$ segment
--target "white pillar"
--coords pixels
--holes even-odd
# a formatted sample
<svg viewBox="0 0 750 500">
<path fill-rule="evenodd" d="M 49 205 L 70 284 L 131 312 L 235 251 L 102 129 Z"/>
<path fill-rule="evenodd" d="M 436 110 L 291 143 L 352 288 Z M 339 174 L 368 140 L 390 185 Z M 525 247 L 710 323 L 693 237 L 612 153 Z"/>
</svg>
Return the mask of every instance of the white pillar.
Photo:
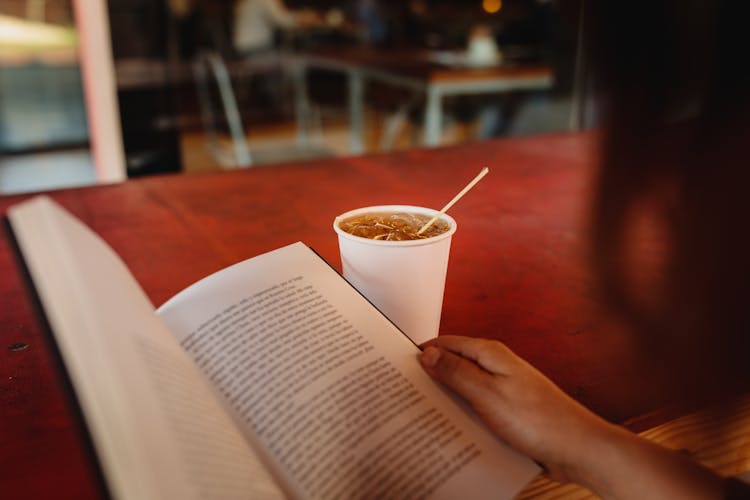
<svg viewBox="0 0 750 500">
<path fill-rule="evenodd" d="M 79 38 L 79 51 L 84 93 L 88 120 L 90 142 L 97 180 L 101 183 L 119 182 L 126 179 L 126 171 L 113 59 L 106 0 L 73 0 L 74 11 Z"/>
</svg>

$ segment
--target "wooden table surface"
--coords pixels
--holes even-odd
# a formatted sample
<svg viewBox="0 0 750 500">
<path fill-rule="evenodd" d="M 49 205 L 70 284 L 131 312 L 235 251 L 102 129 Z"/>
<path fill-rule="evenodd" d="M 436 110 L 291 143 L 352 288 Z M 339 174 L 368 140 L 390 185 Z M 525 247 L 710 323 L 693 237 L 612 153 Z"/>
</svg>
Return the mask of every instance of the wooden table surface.
<svg viewBox="0 0 750 500">
<path fill-rule="evenodd" d="M 450 210 L 460 227 L 453 238 L 440 332 L 499 338 L 539 368 L 573 396 L 608 419 L 624 423 L 661 407 L 666 396 L 650 390 L 622 331 L 599 314 L 593 280 L 585 265 L 585 228 L 595 151 L 594 135 L 568 134 L 477 143 L 372 156 L 322 160 L 216 173 L 146 177 L 116 185 L 56 191 L 48 194 L 97 231 L 122 257 L 156 306 L 189 284 L 232 263 L 300 239 L 314 248 L 337 269 L 341 269 L 336 238 L 331 226 L 335 215 L 356 207 L 381 204 L 409 204 L 439 208 L 486 165 L 491 173 Z M 101 491 L 75 406 L 31 300 L 6 232 L 0 240 L 0 490 L 5 498 L 86 497 L 97 497 Z M 29 196 L 0 197 L 1 212 Z"/>
<path fill-rule="evenodd" d="M 406 77 L 411 77 L 425 81 L 446 81 L 472 79 L 488 79 L 502 77 L 508 78 L 539 77 L 552 78 L 552 70 L 547 64 L 510 59 L 497 64 L 477 65 L 470 65 L 460 51 L 444 51 L 440 52 L 409 48 L 405 49 L 387 49 L 355 46 L 330 49 L 324 48 L 292 54 L 311 62 L 323 62 L 328 66 L 338 64 L 344 67 L 359 67 L 377 71 L 383 71 Z"/>
</svg>

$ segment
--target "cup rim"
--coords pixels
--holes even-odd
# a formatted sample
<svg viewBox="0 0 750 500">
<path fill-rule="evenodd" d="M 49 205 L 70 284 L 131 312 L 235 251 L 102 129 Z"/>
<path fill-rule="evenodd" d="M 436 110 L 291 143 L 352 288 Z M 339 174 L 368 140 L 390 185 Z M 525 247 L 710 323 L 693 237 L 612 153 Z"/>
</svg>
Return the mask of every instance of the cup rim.
<svg viewBox="0 0 750 500">
<path fill-rule="evenodd" d="M 391 247 L 403 247 L 429 245 L 450 237 L 456 232 L 457 228 L 456 222 L 449 214 L 443 214 L 440 219 L 449 224 L 449 229 L 441 234 L 427 238 L 415 240 L 404 240 L 398 241 L 376 240 L 350 234 L 346 232 L 339 227 L 339 223 L 345 219 L 366 212 L 382 212 L 393 211 L 414 212 L 431 216 L 436 215 L 440 211 L 426 207 L 407 205 L 377 205 L 354 209 L 341 214 L 334 219 L 333 224 L 334 231 L 342 238 L 372 245 Z"/>
</svg>

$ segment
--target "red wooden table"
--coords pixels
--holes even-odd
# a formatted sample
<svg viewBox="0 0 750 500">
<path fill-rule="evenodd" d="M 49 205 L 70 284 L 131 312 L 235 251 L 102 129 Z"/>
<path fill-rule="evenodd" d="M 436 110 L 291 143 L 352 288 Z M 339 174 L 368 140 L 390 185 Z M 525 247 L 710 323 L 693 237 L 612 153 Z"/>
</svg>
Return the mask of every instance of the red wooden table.
<svg viewBox="0 0 750 500">
<path fill-rule="evenodd" d="M 156 306 L 189 284 L 232 263 L 300 239 L 340 269 L 336 236 L 331 227 L 334 216 L 356 207 L 381 204 L 413 204 L 439 208 L 486 165 L 491 173 L 450 210 L 460 227 L 454 236 L 447 279 L 441 332 L 499 338 L 546 373 L 566 391 L 606 418 L 623 423 L 664 405 L 664 395 L 648 389 L 624 334 L 598 313 L 593 281 L 585 266 L 585 226 L 594 160 L 594 137 L 589 135 L 561 135 L 466 144 L 454 147 L 373 156 L 323 160 L 217 173 L 148 177 L 116 185 L 57 191 L 49 194 L 100 234 L 122 257 Z M 77 411 L 45 331 L 38 319 L 6 232 L 0 238 L 0 490 L 4 498 L 95 497 L 102 491 Z M 2 214 L 11 205 L 29 196 L 0 197 Z"/>
</svg>

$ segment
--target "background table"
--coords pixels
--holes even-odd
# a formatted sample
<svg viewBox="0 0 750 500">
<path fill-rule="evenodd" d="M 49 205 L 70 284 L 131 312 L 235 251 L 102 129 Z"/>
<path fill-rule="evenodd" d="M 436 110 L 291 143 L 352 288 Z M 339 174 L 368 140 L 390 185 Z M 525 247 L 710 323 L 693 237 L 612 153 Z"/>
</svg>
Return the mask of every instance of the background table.
<svg viewBox="0 0 750 500">
<path fill-rule="evenodd" d="M 350 130 L 350 152 L 357 154 L 364 152 L 364 89 L 366 80 L 376 81 L 395 87 L 421 92 L 425 94 L 423 145 L 434 146 L 439 144 L 442 122 L 443 98 L 447 96 L 500 93 L 525 90 L 549 90 L 554 82 L 551 67 L 539 64 L 520 64 L 511 62 L 485 66 L 473 66 L 465 64 L 459 54 L 439 53 L 421 50 L 391 50 L 368 47 L 351 47 L 309 52 L 294 52 L 286 55 L 295 83 L 295 95 L 299 142 L 305 143 L 310 106 L 306 84 L 307 69 L 320 69 L 344 73 L 347 77 Z"/>
<path fill-rule="evenodd" d="M 221 173 L 147 177 L 117 185 L 59 191 L 49 194 L 101 235 L 121 256 L 156 306 L 195 281 L 232 263 L 298 240 L 304 241 L 340 270 L 336 236 L 331 228 L 334 216 L 355 207 L 380 204 L 413 204 L 439 208 L 486 165 L 491 172 L 450 211 L 459 224 L 450 255 L 441 332 L 501 339 L 549 376 L 567 392 L 608 419 L 638 427 L 634 418 L 663 407 L 666 399 L 643 374 L 621 329 L 599 314 L 593 280 L 586 269 L 584 232 L 593 162 L 593 136 L 561 135 L 526 139 L 500 140 L 452 147 L 238 170 Z M 0 490 L 6 498 L 68 497 L 81 499 L 99 496 L 102 489 L 77 410 L 28 291 L 7 234 L 0 235 Z M 28 195 L 0 198 L 1 213 Z"/>
</svg>

